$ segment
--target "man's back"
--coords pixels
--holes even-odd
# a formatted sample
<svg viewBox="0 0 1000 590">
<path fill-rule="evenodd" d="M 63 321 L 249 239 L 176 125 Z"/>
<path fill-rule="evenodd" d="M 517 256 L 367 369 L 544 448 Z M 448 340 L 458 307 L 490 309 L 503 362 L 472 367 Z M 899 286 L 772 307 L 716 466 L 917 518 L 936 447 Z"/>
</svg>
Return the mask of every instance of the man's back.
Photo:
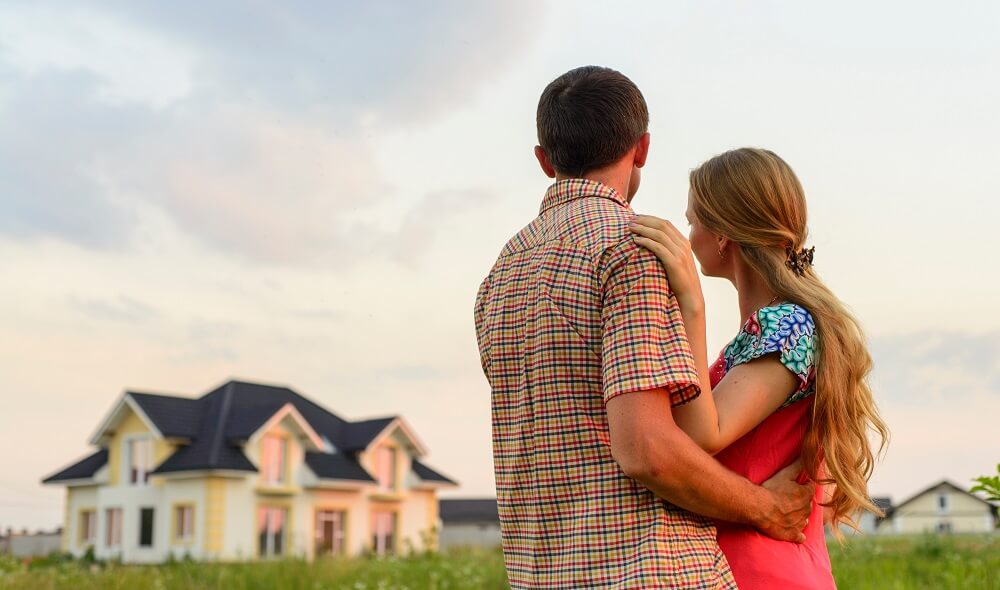
<svg viewBox="0 0 1000 590">
<path fill-rule="evenodd" d="M 697 395 L 698 378 L 692 364 L 679 313 L 655 256 L 633 244 L 627 226 L 634 214 L 619 193 L 594 181 L 573 179 L 556 182 L 546 195 L 540 216 L 509 241 L 481 288 L 476 304 L 476 324 L 483 367 L 492 387 L 494 461 L 505 558 L 513 588 L 573 588 L 596 587 L 647 588 L 718 588 L 729 583 L 728 567 L 716 543 L 714 527 L 704 519 L 667 504 L 623 474 L 611 455 L 605 402 L 619 394 L 661 388 L 669 390 L 675 405 Z"/>
</svg>

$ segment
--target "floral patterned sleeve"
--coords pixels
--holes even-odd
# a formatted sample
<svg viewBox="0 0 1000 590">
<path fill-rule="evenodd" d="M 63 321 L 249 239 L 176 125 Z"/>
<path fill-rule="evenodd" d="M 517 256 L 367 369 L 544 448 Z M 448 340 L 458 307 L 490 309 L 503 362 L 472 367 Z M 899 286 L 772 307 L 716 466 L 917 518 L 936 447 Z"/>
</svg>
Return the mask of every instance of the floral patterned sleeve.
<svg viewBox="0 0 1000 590">
<path fill-rule="evenodd" d="M 723 353 L 727 371 L 733 367 L 770 354 L 778 354 L 778 358 L 785 367 L 799 378 L 799 386 L 782 406 L 782 408 L 809 396 L 815 391 L 815 324 L 810 312 L 792 302 L 763 308 L 751 317 Z"/>
</svg>

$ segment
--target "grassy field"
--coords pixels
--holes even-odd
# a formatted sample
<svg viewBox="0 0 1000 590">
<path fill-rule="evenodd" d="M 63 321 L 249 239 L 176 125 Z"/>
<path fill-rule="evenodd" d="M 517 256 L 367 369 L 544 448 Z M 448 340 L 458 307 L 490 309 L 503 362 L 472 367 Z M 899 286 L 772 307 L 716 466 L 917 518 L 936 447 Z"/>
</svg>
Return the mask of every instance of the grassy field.
<svg viewBox="0 0 1000 590">
<path fill-rule="evenodd" d="M 253 564 L 206 565 L 191 563 L 179 563 L 153 567 L 125 566 L 86 566 L 76 562 L 37 563 L 30 566 L 0 558 L 0 589 L 21 590 L 69 589 L 74 590 L 108 589 L 193 590 L 221 589 L 332 590 L 498 590 L 508 588 L 500 552 L 456 552 L 449 554 L 387 559 L 325 560 L 310 564 L 294 560 Z M 839 590 L 1000 590 L 1000 536 L 987 537 L 921 538 L 882 538 L 851 541 L 846 547 L 830 544 Z"/>
</svg>

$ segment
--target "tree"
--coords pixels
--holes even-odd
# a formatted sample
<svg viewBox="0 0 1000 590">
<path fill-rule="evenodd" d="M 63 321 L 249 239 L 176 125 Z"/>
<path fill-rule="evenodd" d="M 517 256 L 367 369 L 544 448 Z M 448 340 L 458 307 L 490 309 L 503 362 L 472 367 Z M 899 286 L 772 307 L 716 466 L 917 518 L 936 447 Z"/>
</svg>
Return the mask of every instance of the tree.
<svg viewBox="0 0 1000 590">
<path fill-rule="evenodd" d="M 970 489 L 971 492 L 982 492 L 986 494 L 988 500 L 995 502 L 1000 501 L 1000 463 L 997 466 L 997 475 L 991 476 L 983 476 L 973 479 L 977 484 Z"/>
</svg>

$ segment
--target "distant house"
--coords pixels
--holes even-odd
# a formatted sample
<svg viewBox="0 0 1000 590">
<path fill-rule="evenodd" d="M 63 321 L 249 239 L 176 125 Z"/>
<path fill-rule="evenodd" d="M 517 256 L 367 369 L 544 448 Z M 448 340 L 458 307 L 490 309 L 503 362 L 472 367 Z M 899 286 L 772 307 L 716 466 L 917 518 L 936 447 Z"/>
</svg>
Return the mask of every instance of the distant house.
<svg viewBox="0 0 1000 590">
<path fill-rule="evenodd" d="M 995 530 L 999 511 L 996 506 L 985 500 L 946 480 L 942 480 L 915 494 L 911 497 L 892 508 L 884 522 L 878 526 L 879 534 L 910 534 L 930 532 L 935 533 L 976 533 L 991 532 Z"/>
<path fill-rule="evenodd" d="M 231 381 L 197 398 L 129 392 L 120 397 L 90 440 L 96 452 L 44 479 L 45 484 L 63 485 L 67 489 L 63 549 L 79 555 L 92 545 L 98 558 L 118 558 L 127 563 L 161 562 L 171 555 L 206 560 L 238 560 L 290 555 L 312 558 L 327 554 L 390 553 L 432 542 L 438 521 L 438 490 L 457 484 L 421 461 L 428 451 L 403 419 L 397 416 L 353 422 L 342 418 L 286 387 Z"/>
<path fill-rule="evenodd" d="M 843 535 L 848 536 L 859 534 L 864 535 L 875 535 L 885 518 L 877 515 L 864 509 L 855 520 L 859 530 L 857 530 L 845 524 L 840 524 L 840 530 Z M 890 513 L 892 509 L 891 499 L 887 497 L 874 497 L 870 499 L 886 516 Z M 831 531 L 828 525 L 827 532 Z"/>
<path fill-rule="evenodd" d="M 448 499 L 440 501 L 440 516 L 442 523 L 440 538 L 441 549 L 445 549 L 465 546 L 470 547 L 495 548 L 501 545 L 500 527 L 497 502 L 495 498 L 487 499 Z"/>
</svg>

